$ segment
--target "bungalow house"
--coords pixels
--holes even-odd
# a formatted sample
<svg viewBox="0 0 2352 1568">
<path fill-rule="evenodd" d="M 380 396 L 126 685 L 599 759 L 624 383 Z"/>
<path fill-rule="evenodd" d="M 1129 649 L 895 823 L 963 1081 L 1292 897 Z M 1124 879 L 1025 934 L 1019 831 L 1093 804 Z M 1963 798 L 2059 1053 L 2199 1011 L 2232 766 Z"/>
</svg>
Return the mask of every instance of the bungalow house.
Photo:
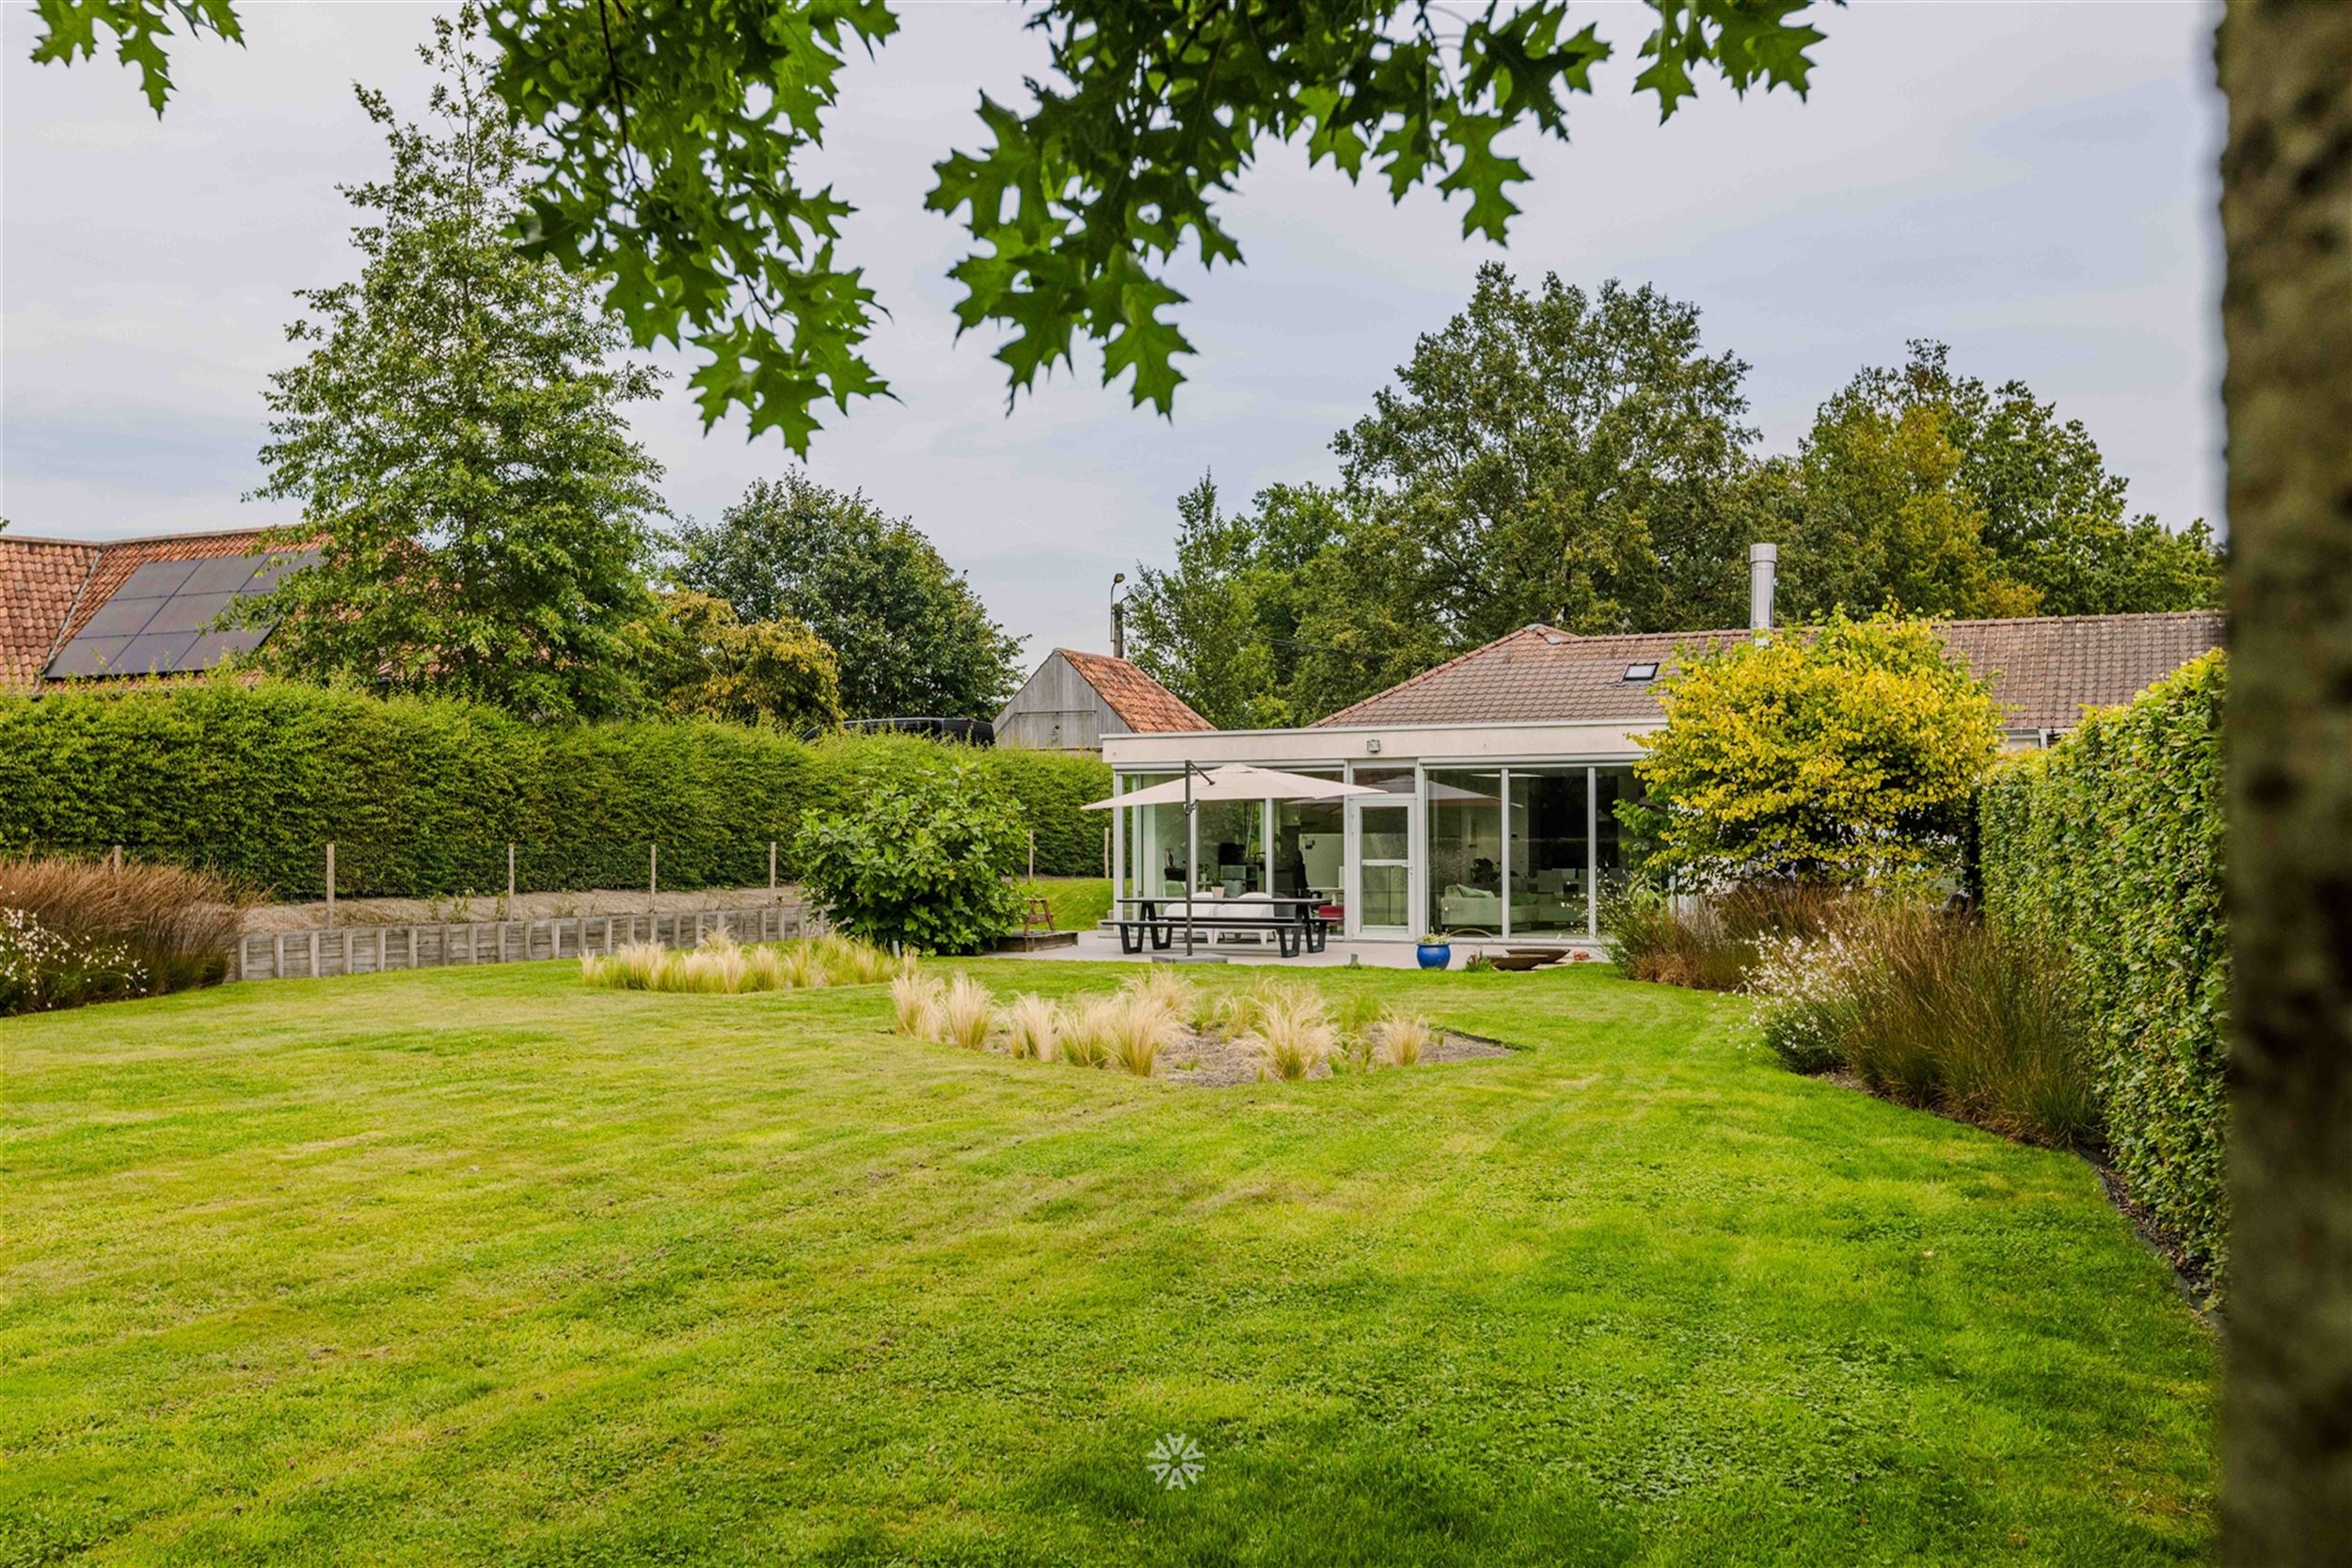
<svg viewBox="0 0 2352 1568">
<path fill-rule="evenodd" d="M 1380 793 L 1333 800 L 1234 801 L 1200 806 L 1198 887 L 1206 892 L 1319 897 L 1342 909 L 1347 937 L 1407 939 L 1428 929 L 1563 942 L 1599 937 L 1598 890 L 1624 864 L 1613 805 L 1635 790 L 1636 736 L 1663 727 L 1656 683 L 1687 650 L 1708 651 L 1757 634 L 1755 629 L 1588 637 L 1533 624 L 1300 729 L 1106 735 L 1103 747 L 1120 794 L 1181 777 L 1182 766 L 1244 762 L 1367 786 Z M 2012 748 L 2046 745 L 2090 708 L 2121 703 L 2223 640 L 2218 611 L 1945 622 L 1940 627 L 1949 649 L 1992 684 Z M 1187 839 L 1181 805 L 1113 810 L 1118 895 L 1181 893 Z M 1758 625 L 1769 625 L 1770 583 L 1760 590 Z"/>
<path fill-rule="evenodd" d="M 233 599 L 267 592 L 281 575 L 312 557 L 271 558 L 257 529 L 99 542 L 0 534 L 0 690 L 33 691 L 51 682 L 192 673 L 260 645 L 269 633 L 266 627 L 213 630 L 213 623 Z"/>
<path fill-rule="evenodd" d="M 1049 751 L 1100 752 L 1107 736 L 1211 731 L 1215 726 L 1159 682 L 1126 658 L 1056 648 L 993 721 L 996 744 Z"/>
</svg>

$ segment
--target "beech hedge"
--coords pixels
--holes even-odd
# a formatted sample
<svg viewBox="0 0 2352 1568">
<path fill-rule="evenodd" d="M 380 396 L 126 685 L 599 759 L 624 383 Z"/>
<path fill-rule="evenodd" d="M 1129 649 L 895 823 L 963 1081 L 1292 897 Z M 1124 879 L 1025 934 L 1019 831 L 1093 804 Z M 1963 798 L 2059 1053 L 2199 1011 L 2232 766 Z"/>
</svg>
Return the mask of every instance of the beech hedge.
<svg viewBox="0 0 2352 1568">
<path fill-rule="evenodd" d="M 2071 954 L 2073 980 L 2098 1029 L 2096 1080 L 2111 1155 L 2133 1197 L 2181 1242 L 2191 1261 L 2210 1272 L 2217 1293 L 2226 1267 L 2227 1212 L 2223 1164 L 2228 955 L 2223 902 L 2222 715 L 2227 664 L 2218 651 L 2189 664 L 2128 705 L 2094 715 L 2057 746 L 2001 767 L 1979 796 L 1980 886 L 1989 919 L 2035 927 Z"/>
<path fill-rule="evenodd" d="M 1104 817 L 1077 808 L 1110 792 L 1108 768 L 1096 758 L 946 745 L 912 736 L 835 737 L 808 744 L 778 732 L 704 721 L 646 721 L 543 727 L 474 704 L 276 682 L 214 680 L 167 689 L 123 691 L 71 689 L 0 698 L 0 852 L 103 853 L 118 843 L 131 855 L 215 869 L 278 899 L 323 895 L 325 843 L 337 845 L 337 893 L 344 896 L 491 895 L 506 887 L 506 845 L 516 844 L 518 892 L 644 886 L 650 844 L 657 845 L 662 888 L 762 885 L 768 875 L 768 843 L 778 843 L 780 876 L 794 877 L 793 844 L 809 810 L 834 810 L 914 770 L 945 775 L 959 760 L 1012 795 L 1037 841 L 1041 875 L 1100 875 Z"/>
</svg>

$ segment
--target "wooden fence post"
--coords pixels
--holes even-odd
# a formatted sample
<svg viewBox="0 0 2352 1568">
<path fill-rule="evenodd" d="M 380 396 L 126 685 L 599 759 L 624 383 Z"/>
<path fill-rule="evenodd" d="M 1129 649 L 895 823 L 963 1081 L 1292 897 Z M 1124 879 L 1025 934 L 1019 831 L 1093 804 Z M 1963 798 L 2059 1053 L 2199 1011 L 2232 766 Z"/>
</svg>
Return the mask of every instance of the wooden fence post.
<svg viewBox="0 0 2352 1568">
<path fill-rule="evenodd" d="M 122 867 L 122 846 L 119 842 L 111 847 L 109 863 L 111 871 L 119 876 Z"/>
<path fill-rule="evenodd" d="M 336 846 L 334 841 L 327 841 L 326 845 L 326 924 L 330 930 L 334 926 L 336 888 Z"/>
<path fill-rule="evenodd" d="M 768 845 L 768 857 L 769 889 L 772 893 L 777 889 L 777 841 L 771 840 Z"/>
<path fill-rule="evenodd" d="M 649 911 L 654 911 L 658 902 L 658 842 L 649 842 Z"/>
<path fill-rule="evenodd" d="M 1027 879 L 1033 882 L 1036 878 L 1035 863 L 1036 859 L 1036 832 L 1032 830 L 1027 832 Z"/>
<path fill-rule="evenodd" d="M 515 901 L 516 890 L 516 845 L 510 840 L 506 845 L 506 867 L 507 895 L 510 911 Z"/>
</svg>

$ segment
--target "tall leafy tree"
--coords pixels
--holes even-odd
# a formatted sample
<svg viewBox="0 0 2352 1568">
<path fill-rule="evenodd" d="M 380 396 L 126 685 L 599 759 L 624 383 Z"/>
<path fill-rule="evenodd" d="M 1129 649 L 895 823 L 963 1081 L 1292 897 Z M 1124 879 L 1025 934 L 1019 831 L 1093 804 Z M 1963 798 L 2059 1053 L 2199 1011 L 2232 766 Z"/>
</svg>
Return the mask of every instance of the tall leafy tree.
<svg viewBox="0 0 2352 1568">
<path fill-rule="evenodd" d="M 1984 535 L 1986 515 L 1977 497 L 1959 482 L 1964 463 L 1941 359 L 1929 366 L 1915 360 L 1904 372 L 1867 369 L 1821 406 L 1798 460 L 1801 487 L 1786 566 L 1785 617 L 1813 621 L 1840 607 L 1866 614 L 1888 607 L 1943 618 L 2031 614 L 2039 596 L 2008 575 Z"/>
<path fill-rule="evenodd" d="M 1630 290 L 1613 280 L 1591 294 L 1549 275 L 1531 292 L 1496 262 L 1481 267 L 1470 304 L 1442 329 L 1421 339 L 1397 385 L 1375 394 L 1374 411 L 1334 439 L 1347 483 L 1368 512 L 1394 531 L 1406 568 L 1390 585 L 1406 597 L 1393 611 L 1434 623 L 1445 646 L 1466 648 L 1536 621 L 1587 633 L 1720 626 L 1742 595 L 1740 553 L 1747 531 L 1737 508 L 1751 439 L 1739 358 L 1704 352 L 1696 309 L 1645 286 Z"/>
<path fill-rule="evenodd" d="M 990 145 L 944 158 L 927 205 L 962 218 L 974 248 L 956 267 L 961 328 L 995 327 L 1013 393 L 1071 355 L 1080 333 L 1101 349 L 1105 383 L 1131 373 L 1133 400 L 1168 411 L 1189 345 L 1168 314 L 1185 298 L 1166 280 L 1188 244 L 1203 261 L 1239 262 L 1242 250 L 1215 210 L 1267 142 L 1298 142 L 1353 181 L 1374 169 L 1396 200 L 1424 184 L 1465 198 L 1463 232 L 1502 241 L 1527 167 L 1497 144 L 1511 130 L 1567 139 L 1567 102 L 1613 52 L 1592 26 L 1571 28 L 1568 0 L 1474 7 L 1465 16 L 1427 0 L 1303 0 L 1284 5 L 1166 0 L 1051 0 L 1032 17 L 1052 55 L 1026 113 L 981 96 L 977 115 Z M 539 150 L 518 238 L 603 285 L 640 345 L 683 340 L 704 356 L 692 379 L 709 420 L 737 408 L 804 451 L 819 406 L 887 392 L 861 348 L 881 302 L 835 252 L 850 205 L 806 176 L 850 48 L 875 49 L 898 28 L 884 0 L 496 0 L 488 23 L 501 52 L 490 86 L 535 132 Z M 1736 89 L 1809 85 L 1807 0 L 1648 0 L 1655 15 L 1633 83 L 1670 117 L 1709 69 Z M 174 20 L 195 32 L 241 38 L 236 0 L 40 0 L 36 61 L 92 56 L 103 29 L 160 115 L 171 87 L 164 41 Z"/>
<path fill-rule="evenodd" d="M 1798 486 L 1782 499 L 1789 613 L 1816 617 L 1837 604 L 1861 612 L 1890 605 L 1940 615 L 2080 614 L 2206 608 L 2217 602 L 2220 553 L 2202 520 L 2175 534 L 2151 515 L 2128 515 L 2125 480 L 2108 471 L 2095 443 L 2080 421 L 2062 421 L 2020 381 L 1994 388 L 1951 371 L 1946 345 L 1921 341 L 1899 369 L 1867 368 L 1821 406 L 1797 463 Z"/>
<path fill-rule="evenodd" d="M 838 656 L 841 707 L 847 719 L 908 716 L 992 717 L 1020 681 L 1020 642 L 994 622 L 961 574 L 952 570 L 909 520 L 889 518 L 861 494 L 841 495 L 795 471 L 775 482 L 757 482 L 712 525 L 686 524 L 679 532 L 675 575 L 681 585 L 723 599 L 747 623 L 797 618 Z"/>
<path fill-rule="evenodd" d="M 359 88 L 361 106 L 387 132 L 390 174 L 344 190 L 365 219 L 353 232 L 364 261 L 358 280 L 300 293 L 309 312 L 288 329 L 307 357 L 270 378 L 271 439 L 260 455 L 268 476 L 257 498 L 299 503 L 302 518 L 273 534 L 278 547 L 319 546 L 319 565 L 292 575 L 248 612 L 279 624 L 262 650 L 265 663 L 287 673 L 467 695 L 545 719 L 616 713 L 636 701 L 629 628 L 649 602 L 642 576 L 661 468 L 628 435 L 625 406 L 657 394 L 659 373 L 622 356 L 627 338 L 580 280 L 552 263 L 521 257 L 505 237 L 517 208 L 526 147 L 513 112 L 485 90 L 484 64 L 473 52 L 477 14 L 437 18 L 424 58 L 438 71 L 428 124 L 400 123 L 382 93 Z"/>
<path fill-rule="evenodd" d="M 1213 478 L 1206 477 L 1179 499 L 1174 569 L 1143 566 L 1127 604 L 1135 661 L 1220 727 L 1278 727 L 1294 718 L 1286 693 L 1299 656 L 1302 573 L 1341 537 L 1343 516 L 1337 498 L 1316 486 L 1274 486 L 1256 497 L 1254 513 L 1220 514 Z"/>
<path fill-rule="evenodd" d="M 1249 575 L 1253 540 L 1247 518 L 1220 515 L 1214 478 L 1205 476 L 1179 499 L 1173 570 L 1143 566 L 1126 602 L 1133 659 L 1219 728 L 1253 727 L 1268 721 L 1275 682 L 1269 646 L 1257 634 Z"/>
<path fill-rule="evenodd" d="M 662 594 L 658 612 L 641 630 L 645 694 L 666 713 L 798 730 L 834 728 L 841 721 L 837 657 L 803 624 L 794 620 L 741 622 L 727 602 L 686 589 Z"/>
</svg>

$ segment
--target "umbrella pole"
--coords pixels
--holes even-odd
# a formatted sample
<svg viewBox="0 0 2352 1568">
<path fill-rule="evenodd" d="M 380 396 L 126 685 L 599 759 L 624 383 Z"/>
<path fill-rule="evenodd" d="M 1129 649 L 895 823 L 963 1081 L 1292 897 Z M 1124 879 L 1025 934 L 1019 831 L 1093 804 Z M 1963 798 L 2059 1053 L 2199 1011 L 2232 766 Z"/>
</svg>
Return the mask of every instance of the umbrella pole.
<svg viewBox="0 0 2352 1568">
<path fill-rule="evenodd" d="M 1188 959 L 1194 956 L 1194 901 L 1198 885 L 1197 873 L 1198 838 L 1196 803 L 1193 799 L 1191 765 L 1187 762 L 1184 774 L 1187 843 L 1185 899 L 1186 905 L 1185 956 Z"/>
</svg>

